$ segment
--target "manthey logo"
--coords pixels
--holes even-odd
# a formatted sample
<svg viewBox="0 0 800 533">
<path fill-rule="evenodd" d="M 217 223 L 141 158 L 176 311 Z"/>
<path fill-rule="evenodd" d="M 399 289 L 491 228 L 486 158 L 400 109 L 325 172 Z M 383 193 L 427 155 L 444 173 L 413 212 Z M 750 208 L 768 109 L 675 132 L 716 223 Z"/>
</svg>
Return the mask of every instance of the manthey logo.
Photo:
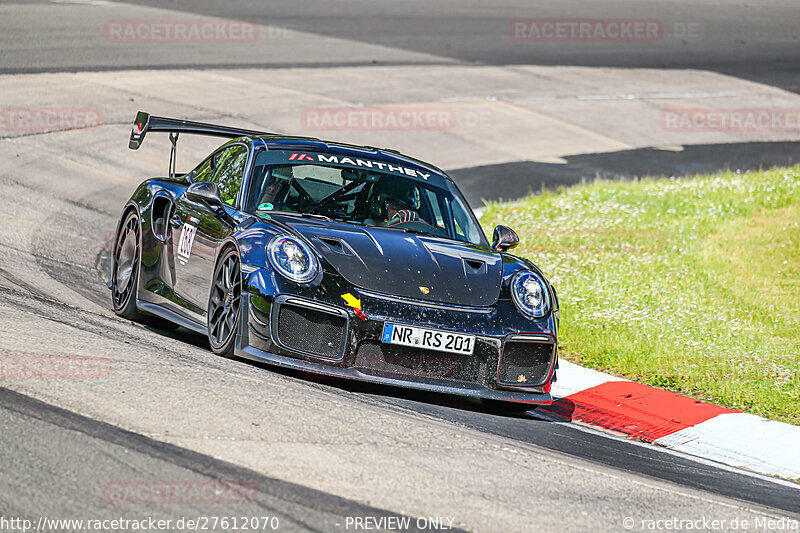
<svg viewBox="0 0 800 533">
<path fill-rule="evenodd" d="M 310 162 L 355 167 L 359 167 L 400 174 L 425 180 L 429 178 L 431 174 L 416 169 L 374 160 L 335 155 L 300 153 L 291 153 L 287 160 L 295 162 L 302 162 L 306 161 Z"/>
</svg>

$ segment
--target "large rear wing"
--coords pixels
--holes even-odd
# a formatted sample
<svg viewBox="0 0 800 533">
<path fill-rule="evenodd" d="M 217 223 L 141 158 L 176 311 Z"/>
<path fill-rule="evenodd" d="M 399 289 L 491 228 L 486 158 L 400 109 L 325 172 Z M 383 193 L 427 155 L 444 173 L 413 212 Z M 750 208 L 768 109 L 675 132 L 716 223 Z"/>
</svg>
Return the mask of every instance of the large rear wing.
<svg viewBox="0 0 800 533">
<path fill-rule="evenodd" d="M 269 133 L 217 125 L 148 115 L 148 113 L 141 111 L 137 113 L 129 141 L 129 148 L 135 151 L 139 148 L 148 132 L 167 132 L 177 134 L 181 133 L 232 138 L 244 136 L 274 135 Z"/>
<path fill-rule="evenodd" d="M 129 149 L 138 150 L 148 132 L 169 132 L 172 146 L 170 155 L 169 170 L 170 177 L 175 177 L 176 157 L 176 148 L 178 137 L 180 133 L 233 138 L 245 136 L 275 135 L 270 133 L 210 124 L 163 117 L 152 116 L 145 112 L 139 111 L 134 122 L 129 142 Z"/>
</svg>

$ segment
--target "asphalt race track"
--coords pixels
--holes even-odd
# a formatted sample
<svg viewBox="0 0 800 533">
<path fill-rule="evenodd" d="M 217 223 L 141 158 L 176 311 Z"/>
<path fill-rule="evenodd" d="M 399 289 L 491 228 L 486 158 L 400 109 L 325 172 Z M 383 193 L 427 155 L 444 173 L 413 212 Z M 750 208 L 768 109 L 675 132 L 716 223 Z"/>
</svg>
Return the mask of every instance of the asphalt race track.
<svg viewBox="0 0 800 533">
<path fill-rule="evenodd" d="M 430 61 L 433 56 L 445 60 L 496 65 L 521 64 L 659 68 L 685 68 L 706 69 L 748 78 L 797 92 L 800 88 L 797 71 L 800 54 L 796 4 L 789 0 L 769 0 L 754 4 L 738 1 L 722 4 L 706 0 L 691 2 L 638 2 L 634 0 L 607 0 L 592 3 L 570 0 L 555 3 L 508 0 L 491 4 L 478 0 L 444 0 L 433 5 L 423 0 L 392 3 L 357 0 L 330 2 L 323 0 L 271 2 L 267 5 L 241 0 L 218 2 L 214 0 L 173 0 L 166 3 L 155 0 L 144 0 L 135 4 L 170 9 L 183 13 L 250 21 L 258 24 L 408 51 L 429 57 L 375 57 L 361 61 L 366 63 Z M 632 47 L 625 44 L 587 47 L 579 43 L 548 43 L 535 46 L 515 46 L 508 44 L 509 21 L 514 19 L 609 18 L 613 17 L 658 19 L 664 27 L 662 40 Z M 99 68 L 84 63 L 87 53 L 108 57 L 107 50 L 86 51 L 73 34 L 73 46 L 58 49 L 32 43 L 35 39 L 26 39 L 36 54 L 25 46 L 17 46 L 4 60 L 3 71 L 24 72 Z M 251 57 L 247 63 L 265 66 L 293 65 L 309 62 L 282 54 L 271 54 L 267 57 Z M 114 55 L 114 67 L 131 66 L 151 67 L 159 64 L 148 57 Z M 326 59 L 324 50 L 317 49 L 317 63 L 353 64 L 360 61 L 357 56 L 344 55 L 336 59 Z M 188 55 L 173 63 L 188 67 L 208 64 L 208 60 L 198 55 Z M 242 58 L 230 57 L 224 64 L 243 62 Z M 47 5 L 39 0 L 16 4 Z"/>
<path fill-rule="evenodd" d="M 637 68 L 711 71 L 719 84 L 745 79 L 735 97 L 751 104 L 767 92 L 778 101 L 791 103 L 800 89 L 797 5 L 789 1 L 719 7 L 716 2 L 646 3 L 609 0 L 595 3 L 465 2 L 283 2 L 264 7 L 252 2 L 138 2 L 136 6 L 93 0 L 0 3 L 0 107 L 64 107 L 77 100 L 104 108 L 104 124 L 87 130 L 0 132 L 0 354 L 0 513 L 1 517 L 99 519 L 118 518 L 276 517 L 280 531 L 358 531 L 354 518 L 410 520 L 410 529 L 434 530 L 437 523 L 468 531 L 642 531 L 646 520 L 732 520 L 800 519 L 800 485 L 709 463 L 573 424 L 555 422 L 531 412 L 516 416 L 487 411 L 478 403 L 434 395 L 320 379 L 214 356 L 201 335 L 122 320 L 110 312 L 106 249 L 122 205 L 142 178 L 166 170 L 166 141 L 153 135 L 139 153 L 126 150 L 132 109 L 165 109 L 197 118 L 247 124 L 281 117 L 219 110 L 253 96 L 252 87 L 274 74 L 290 80 L 293 71 L 332 77 L 347 74 L 310 105 L 330 104 L 350 89 L 370 92 L 378 67 L 381 77 L 467 66 L 504 76 L 521 65 Z M 553 148 L 552 158 L 465 156 L 472 150 L 451 132 L 441 138 L 453 175 L 476 203 L 600 175 L 625 178 L 643 173 L 678 175 L 727 167 L 746 168 L 798 162 L 798 135 L 736 137 L 683 143 L 682 150 L 654 149 L 586 133 L 587 151 Z M 510 18 L 658 17 L 674 32 L 693 24 L 692 34 L 655 47 L 520 46 L 507 39 Z M 157 19 L 194 16 L 250 20 L 290 39 L 275 38 L 267 55 L 251 45 L 232 48 L 139 43 L 127 48 L 101 38 L 108 18 Z M 137 486 L 244 487 L 247 492 L 175 502 L 160 495 L 117 497 L 114 488 Z M 71 358 L 92 366 L 91 378 L 31 378 L 14 373 L 13 361 L 61 362 Z M 215 146 L 214 140 L 182 145 L 178 161 L 188 166 Z M 412 153 L 415 148 L 435 150 L 427 140 L 403 140 L 406 131 L 387 139 Z M 216 78 L 233 92 L 227 99 L 204 98 Z M 382 94 L 386 101 L 415 102 L 404 88 Z M 307 90 L 295 85 L 279 94 L 280 98 L 308 98 Z M 448 96 L 431 81 L 429 92 Z M 556 71 L 537 71 L 541 81 Z M 147 81 L 161 75 L 155 90 Z"/>
</svg>

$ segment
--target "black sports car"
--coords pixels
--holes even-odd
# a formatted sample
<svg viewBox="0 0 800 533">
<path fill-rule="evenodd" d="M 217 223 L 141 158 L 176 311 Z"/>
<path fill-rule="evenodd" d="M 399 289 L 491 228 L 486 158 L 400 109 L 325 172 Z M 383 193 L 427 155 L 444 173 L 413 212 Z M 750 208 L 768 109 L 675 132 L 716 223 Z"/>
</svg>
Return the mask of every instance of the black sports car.
<svg viewBox="0 0 800 533">
<path fill-rule="evenodd" d="M 491 245 L 455 183 L 442 170 L 394 151 L 152 116 L 138 113 L 128 146 L 137 150 L 148 132 L 169 132 L 173 147 L 168 177 L 144 180 L 124 207 L 113 245 L 111 283 L 113 309 L 118 315 L 132 319 L 151 314 L 208 336 L 213 351 L 224 356 L 238 356 L 311 373 L 520 404 L 549 404 L 557 363 L 558 302 L 553 288 L 534 264 L 507 252 L 518 244 L 517 234 L 505 226 L 496 227 Z M 180 133 L 232 138 L 185 175 L 175 174 L 175 147 Z"/>
</svg>

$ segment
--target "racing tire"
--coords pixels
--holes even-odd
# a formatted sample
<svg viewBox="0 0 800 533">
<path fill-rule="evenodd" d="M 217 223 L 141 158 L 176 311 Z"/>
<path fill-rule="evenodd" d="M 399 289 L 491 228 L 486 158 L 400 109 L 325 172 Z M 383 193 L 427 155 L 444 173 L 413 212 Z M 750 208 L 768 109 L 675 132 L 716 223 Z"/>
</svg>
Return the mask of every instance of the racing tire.
<svg viewBox="0 0 800 533">
<path fill-rule="evenodd" d="M 207 323 L 208 339 L 213 352 L 224 357 L 229 358 L 233 356 L 237 330 L 240 318 L 242 281 L 241 270 L 241 263 L 236 250 L 228 248 L 220 257 L 215 268 L 208 306 Z"/>
<path fill-rule="evenodd" d="M 116 236 L 112 253 L 111 283 L 112 299 L 112 307 L 116 315 L 127 319 L 139 321 L 144 317 L 138 310 L 136 302 L 138 289 L 138 281 L 141 257 L 141 251 L 140 226 L 137 213 L 131 210 L 124 218 L 119 231 Z"/>
</svg>

